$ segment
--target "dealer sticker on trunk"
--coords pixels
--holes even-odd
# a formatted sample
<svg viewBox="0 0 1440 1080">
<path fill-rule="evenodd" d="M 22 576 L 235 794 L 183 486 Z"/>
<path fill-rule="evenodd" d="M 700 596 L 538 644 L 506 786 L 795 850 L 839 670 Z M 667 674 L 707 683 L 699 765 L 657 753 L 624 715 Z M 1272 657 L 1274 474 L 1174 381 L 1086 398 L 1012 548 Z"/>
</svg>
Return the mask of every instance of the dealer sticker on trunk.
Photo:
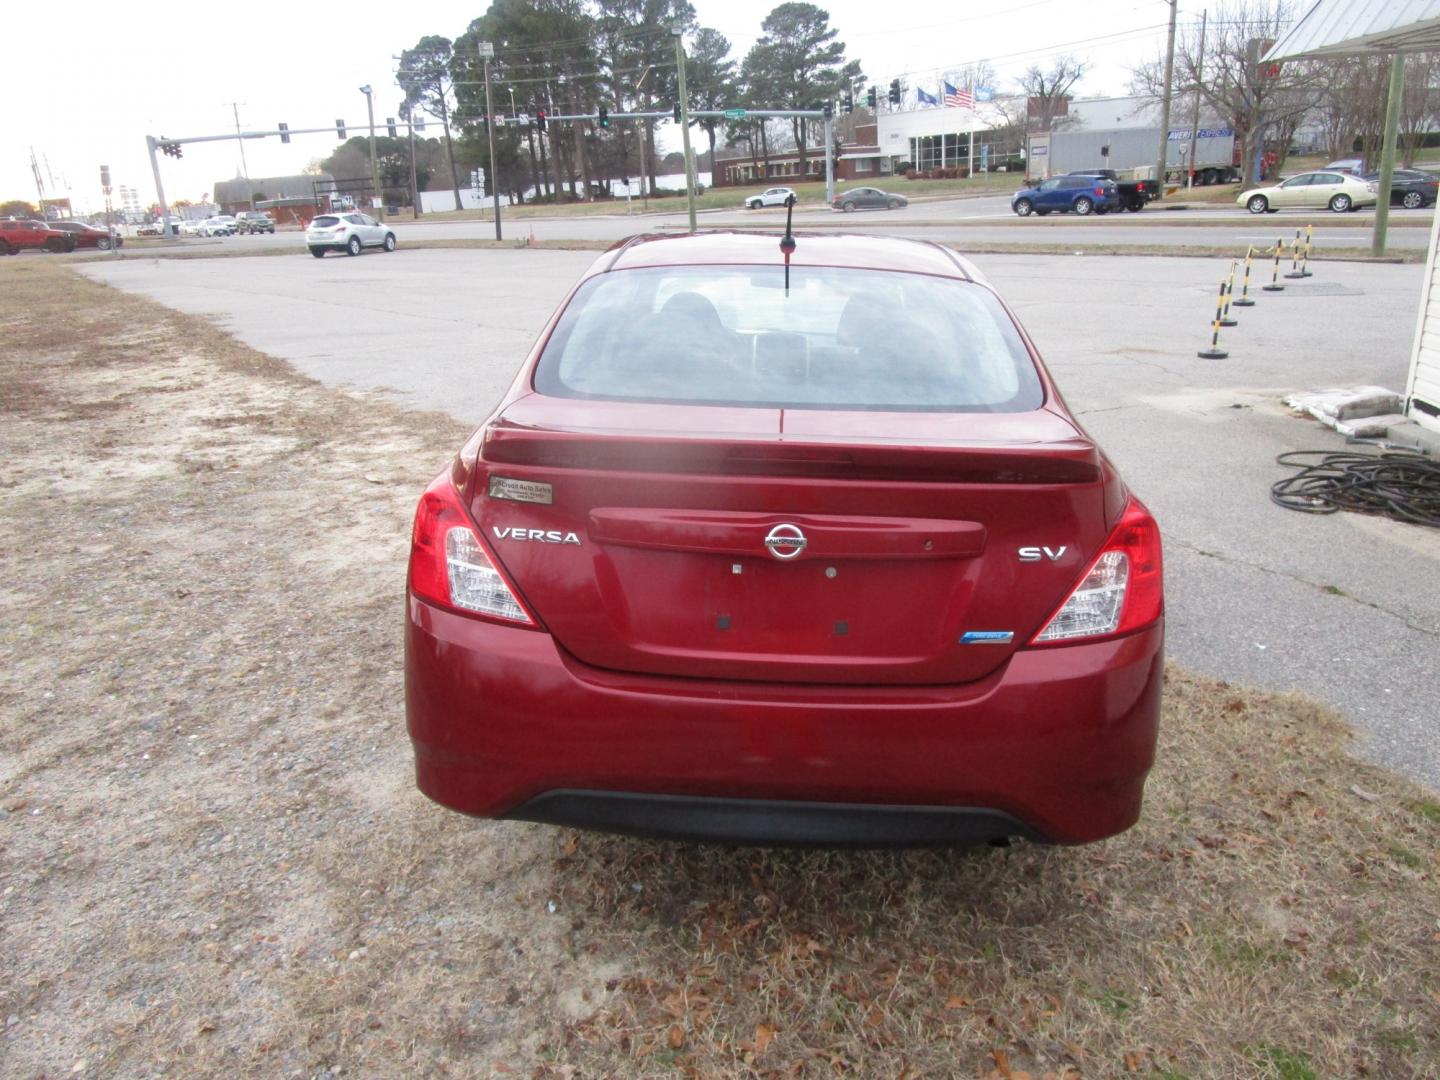
<svg viewBox="0 0 1440 1080">
<path fill-rule="evenodd" d="M 492 475 L 489 479 L 489 497 L 529 503 L 553 504 L 553 489 L 551 484 L 546 483 L 526 481 Z"/>
</svg>

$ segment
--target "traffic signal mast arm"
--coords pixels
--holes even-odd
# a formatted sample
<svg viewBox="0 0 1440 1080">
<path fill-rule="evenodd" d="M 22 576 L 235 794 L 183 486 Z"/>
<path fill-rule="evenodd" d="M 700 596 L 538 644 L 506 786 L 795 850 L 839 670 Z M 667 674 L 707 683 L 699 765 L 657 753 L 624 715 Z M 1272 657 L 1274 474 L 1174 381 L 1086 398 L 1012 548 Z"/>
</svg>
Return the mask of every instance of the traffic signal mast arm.
<svg viewBox="0 0 1440 1080">
<path fill-rule="evenodd" d="M 337 128 L 333 123 L 322 127 L 278 129 L 214 135 L 188 136 L 175 138 L 147 136 L 157 148 L 164 144 L 183 144 L 232 141 L 236 139 L 256 139 L 286 135 L 324 134 L 335 135 Z M 824 119 L 823 109 L 805 110 L 756 110 L 746 109 L 742 118 L 770 118 L 774 117 Z M 607 117 L 610 121 L 622 120 L 673 119 L 672 111 L 657 112 L 608 112 Z M 587 114 L 547 114 L 547 121 L 599 121 L 599 112 Z M 726 110 L 689 110 L 691 119 L 726 119 Z M 464 122 L 479 122 L 484 116 L 455 115 L 454 119 Z M 397 126 L 410 126 L 414 122 L 398 121 Z M 511 117 L 497 116 L 495 120 L 509 122 Z"/>
<path fill-rule="evenodd" d="M 340 129 L 338 123 L 314 128 L 280 128 L 269 130 L 172 138 L 166 137 L 146 136 L 163 222 L 170 218 L 155 154 L 158 149 L 196 143 L 232 141 L 236 139 L 255 139 L 312 134 L 335 134 Z M 800 118 L 825 121 L 828 125 L 834 112 L 823 108 L 807 110 L 764 109 L 728 110 L 688 110 L 688 116 L 692 121 L 698 119 Z M 673 112 L 607 112 L 606 121 L 627 120 L 673 120 Z M 597 113 L 546 115 L 546 121 L 599 121 L 601 115 Z M 452 115 L 454 121 L 478 123 L 486 118 L 482 115 L 472 116 Z M 415 120 L 403 122 L 406 127 L 417 127 Z M 511 118 L 495 116 L 496 121 L 509 122 Z M 827 188 L 833 189 L 833 179 L 827 178 Z M 827 172 L 832 161 L 827 153 Z M 827 191 L 827 199 L 833 196 L 833 191 Z M 831 143 L 827 130 L 826 144 Z"/>
</svg>

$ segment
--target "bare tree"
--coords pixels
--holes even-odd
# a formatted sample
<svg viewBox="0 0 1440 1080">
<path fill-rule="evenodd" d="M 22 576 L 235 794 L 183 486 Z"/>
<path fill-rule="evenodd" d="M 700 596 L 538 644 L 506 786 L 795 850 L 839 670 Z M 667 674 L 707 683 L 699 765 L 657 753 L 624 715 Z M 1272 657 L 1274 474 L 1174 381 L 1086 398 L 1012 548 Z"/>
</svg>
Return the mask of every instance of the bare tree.
<svg viewBox="0 0 1440 1080">
<path fill-rule="evenodd" d="M 1199 25 L 1190 25 L 1177 34 L 1174 84 L 1200 94 L 1202 102 L 1233 126 L 1241 151 L 1245 185 L 1256 182 L 1255 159 L 1262 139 L 1266 140 L 1282 163 L 1291 139 L 1302 118 L 1320 101 L 1324 84 L 1323 66 L 1309 61 L 1287 61 L 1277 65 L 1259 65 L 1258 59 L 1296 17 L 1294 0 L 1231 0 L 1212 10 L 1201 56 Z M 1163 89 L 1163 58 L 1157 58 L 1132 70 L 1131 90 L 1158 100 Z"/>
<path fill-rule="evenodd" d="M 1066 113 L 1071 90 L 1090 69 L 1090 64 L 1072 56 L 1066 55 L 1057 58 L 1048 70 L 1033 64 L 1017 81 L 1020 89 L 1026 96 L 1027 128 L 1043 131 L 1052 130 Z"/>
<path fill-rule="evenodd" d="M 998 75 L 992 63 L 987 60 L 979 60 L 947 73 L 946 80 L 958 88 L 973 90 L 984 88 L 992 89 L 997 85 Z"/>
<path fill-rule="evenodd" d="M 1440 53 L 1421 52 L 1407 55 L 1405 60 L 1404 85 L 1400 121 L 1400 139 L 1403 167 L 1412 167 L 1425 134 L 1436 127 L 1440 112 Z"/>
</svg>

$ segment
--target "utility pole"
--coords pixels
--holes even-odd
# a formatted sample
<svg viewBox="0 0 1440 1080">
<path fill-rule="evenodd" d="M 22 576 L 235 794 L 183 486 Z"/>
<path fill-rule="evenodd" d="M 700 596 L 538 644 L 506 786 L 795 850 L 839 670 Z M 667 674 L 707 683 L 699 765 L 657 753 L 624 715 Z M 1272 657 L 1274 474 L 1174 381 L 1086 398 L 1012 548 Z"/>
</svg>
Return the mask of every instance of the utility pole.
<svg viewBox="0 0 1440 1080">
<path fill-rule="evenodd" d="M 1158 186 L 1157 199 L 1163 199 L 1165 187 L 1165 174 L 1169 135 L 1176 29 L 1178 9 L 1178 0 L 1167 0 L 1170 10 L 1167 51 L 1162 101 L 1158 155 L 1156 171 Z"/>
<path fill-rule="evenodd" d="M 412 220 L 418 220 L 419 214 L 418 185 L 416 163 L 416 149 L 414 119 L 413 114 L 406 118 L 409 131 L 410 167 L 412 206 Z"/>
<path fill-rule="evenodd" d="M 242 167 L 242 176 L 245 180 L 246 204 L 250 210 L 254 211 L 253 192 L 248 175 L 248 168 L 243 147 L 243 140 L 240 123 L 238 116 L 238 103 L 231 102 L 235 124 L 237 143 L 240 152 Z"/>
<path fill-rule="evenodd" d="M 372 192 L 372 206 L 381 222 L 385 220 L 383 192 L 380 187 L 375 142 L 375 131 L 372 87 L 368 83 L 358 89 L 366 96 L 369 125 L 369 151 L 371 170 Z"/>
<path fill-rule="evenodd" d="M 1377 256 L 1383 255 L 1386 245 L 1389 207 L 1394 173 L 1399 114 L 1404 85 L 1404 54 L 1397 51 L 1392 56 L 1388 100 L 1382 146 L 1378 198 L 1376 206 L 1372 240 L 1372 255 Z"/>
<path fill-rule="evenodd" d="M 688 218 L 689 232 L 693 234 L 697 229 L 696 220 L 694 165 L 689 134 L 689 111 L 687 99 L 685 57 L 683 42 L 683 29 L 678 24 L 670 29 L 675 41 L 681 116 L 681 131 L 686 170 Z"/>
<path fill-rule="evenodd" d="M 503 239 L 502 234 L 501 213 L 498 189 L 498 172 L 496 165 L 494 130 L 495 122 L 491 101 L 490 60 L 494 57 L 494 47 L 492 42 L 478 42 L 477 50 L 484 63 L 484 74 L 486 109 L 489 152 L 489 168 L 487 179 L 491 191 L 495 228 L 495 238 L 498 242 Z"/>
<path fill-rule="evenodd" d="M 642 210 L 648 211 L 648 177 L 646 157 L 646 140 L 649 121 L 642 121 L 639 137 L 638 155 L 642 190 Z M 637 96 L 652 68 L 648 65 L 635 86 Z"/>
<path fill-rule="evenodd" d="M 1195 97 L 1192 115 L 1192 126 L 1191 130 L 1189 164 L 1187 179 L 1187 188 L 1193 188 L 1195 169 L 1198 147 L 1198 137 L 1201 100 L 1201 88 L 1203 81 L 1206 33 L 1208 20 L 1208 8 L 1202 11 L 1202 21 L 1197 58 L 1197 72 L 1193 90 Z"/>
</svg>

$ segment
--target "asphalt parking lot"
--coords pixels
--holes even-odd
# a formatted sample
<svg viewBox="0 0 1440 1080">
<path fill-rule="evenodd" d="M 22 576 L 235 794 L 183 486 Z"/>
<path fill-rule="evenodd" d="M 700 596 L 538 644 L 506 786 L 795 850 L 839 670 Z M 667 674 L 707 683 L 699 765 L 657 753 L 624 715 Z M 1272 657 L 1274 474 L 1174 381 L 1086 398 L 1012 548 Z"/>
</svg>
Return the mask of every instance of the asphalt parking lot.
<svg viewBox="0 0 1440 1080">
<path fill-rule="evenodd" d="M 1273 458 L 1287 450 L 1341 447 L 1336 435 L 1286 414 L 1278 399 L 1291 390 L 1370 383 L 1403 389 L 1422 271 L 1420 266 L 1323 263 L 1314 277 L 1263 297 L 1221 340 L 1229 359 L 1202 361 L 1194 353 L 1207 343 L 1220 262 L 1192 259 L 1004 255 L 976 261 L 1027 324 L 1071 405 L 1157 515 L 1167 543 L 1169 653 L 1197 671 L 1271 688 L 1303 690 L 1338 707 L 1363 732 L 1362 752 L 1440 788 L 1440 737 L 1435 730 L 1434 673 L 1440 666 L 1440 537 L 1428 530 L 1349 515 L 1318 517 L 1284 511 L 1268 501 L 1269 484 L 1284 475 Z M 404 251 L 351 259 L 132 260 L 87 264 L 84 272 L 184 311 L 207 315 L 243 340 L 328 383 L 379 391 L 477 423 L 504 388 L 544 320 L 594 255 L 578 251 Z"/>
</svg>

